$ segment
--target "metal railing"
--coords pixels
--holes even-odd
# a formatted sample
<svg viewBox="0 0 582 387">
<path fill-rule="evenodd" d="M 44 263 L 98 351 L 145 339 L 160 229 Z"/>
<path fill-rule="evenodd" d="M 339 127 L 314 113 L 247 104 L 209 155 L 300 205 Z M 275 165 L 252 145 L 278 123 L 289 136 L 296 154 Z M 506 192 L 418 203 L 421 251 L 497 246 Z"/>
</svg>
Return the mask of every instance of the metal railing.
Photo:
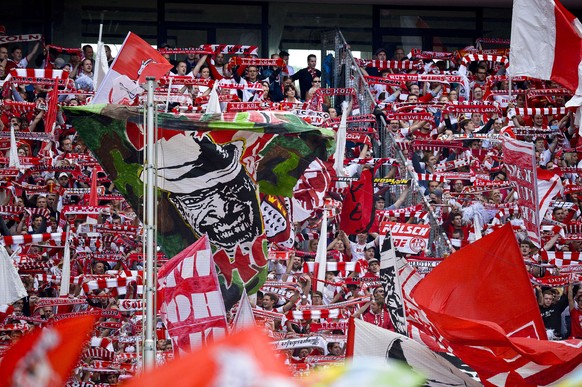
<svg viewBox="0 0 582 387">
<path fill-rule="evenodd" d="M 353 56 L 349 46 L 340 30 L 336 29 L 331 31 L 322 32 L 322 76 L 323 82 L 321 86 L 339 88 L 353 88 L 356 92 L 359 109 L 358 114 L 374 114 L 376 118 L 376 128 L 380 141 L 374 145 L 374 154 L 380 157 L 393 158 L 399 160 L 398 173 L 399 178 L 410 180 L 411 184 L 404 205 L 409 206 L 423 204 L 423 209 L 429 213 L 429 222 L 431 229 L 427 254 L 436 257 L 442 257 L 451 253 L 453 249 L 449 239 L 444 232 L 435 213 L 429 204 L 419 184 L 415 174 L 409 169 L 410 162 L 400 148 L 391 132 L 387 130 L 387 124 L 384 116 L 379 109 L 361 70 Z M 387 195 L 388 202 L 394 202 L 406 187 L 401 185 L 393 185 L 388 188 Z M 351 96 L 335 96 L 332 100 L 332 106 L 337 107 L 344 100 L 349 100 Z M 387 173 L 385 168 L 382 173 Z"/>
</svg>

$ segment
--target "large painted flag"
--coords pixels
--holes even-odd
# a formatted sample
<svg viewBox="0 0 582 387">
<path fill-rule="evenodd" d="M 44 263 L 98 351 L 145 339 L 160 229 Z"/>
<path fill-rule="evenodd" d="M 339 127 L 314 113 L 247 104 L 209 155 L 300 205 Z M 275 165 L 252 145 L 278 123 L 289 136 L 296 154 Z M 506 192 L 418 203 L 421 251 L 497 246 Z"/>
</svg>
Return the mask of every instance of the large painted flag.
<svg viewBox="0 0 582 387">
<path fill-rule="evenodd" d="M 157 153 L 157 179 L 159 203 L 158 242 L 167 255 L 174 256 L 203 235 L 207 234 L 213 250 L 225 303 L 228 309 L 240 299 L 244 286 L 251 295 L 258 290 L 267 277 L 266 237 L 259 199 L 259 192 L 274 195 L 291 196 L 296 182 L 306 168 L 317 158 L 326 159 L 332 145 L 333 131 L 310 126 L 292 114 L 260 111 L 236 113 L 183 115 L 158 114 Z M 77 109 L 69 109 L 67 114 L 75 127 L 120 191 L 134 208 L 139 208 L 143 192 L 143 115 L 131 107 L 110 105 L 93 105 Z"/>
<path fill-rule="evenodd" d="M 582 361 L 582 340 L 548 341 L 537 303 L 511 225 L 507 225 L 454 253 L 439 265 L 412 289 L 411 295 L 432 327 L 435 340 L 452 352 L 476 371 L 485 386 L 546 385 L 555 382 L 578 366 Z M 415 320 L 409 318 L 408 323 L 416 324 Z M 419 329 L 424 329 L 423 325 L 418 324 Z"/>
<path fill-rule="evenodd" d="M 151 76 L 159 78 L 168 72 L 173 66 L 156 50 L 148 43 L 132 32 L 129 32 L 125 39 L 123 45 L 111 66 L 104 77 L 98 80 L 101 82 L 92 101 L 93 104 L 108 103 L 113 103 L 132 104 L 135 97 L 144 91 L 139 86 L 146 81 L 146 77 Z M 101 69 L 96 69 L 97 73 Z"/>
<path fill-rule="evenodd" d="M 350 319 L 346 355 L 357 359 L 381 358 L 387 361 L 396 360 L 404 362 L 411 368 L 426 378 L 425 386 L 478 386 L 482 385 L 460 370 L 440 355 L 421 344 L 403 335 L 377 326 L 358 319 Z"/>
<path fill-rule="evenodd" d="M 137 377 L 129 381 L 125 386 L 130 387 L 172 387 L 176 386 L 187 387 L 220 386 L 291 386 L 295 385 L 290 378 L 289 372 L 281 359 L 277 357 L 272 346 L 266 337 L 258 328 L 241 331 L 225 338 L 209 346 L 200 349 Z"/>
<path fill-rule="evenodd" d="M 161 302 L 160 310 L 162 319 L 172 341 L 175 355 L 190 352 L 194 349 L 211 343 L 227 334 L 227 327 L 226 312 L 220 289 L 208 238 L 205 234 L 200 239 L 167 262 L 158 273 L 158 297 Z"/>
<path fill-rule="evenodd" d="M 558 0 L 513 0 L 513 7 L 511 38 L 510 61 L 509 72 L 514 76 L 523 75 L 546 80 L 553 80 L 582 97 L 582 25 Z"/>
<path fill-rule="evenodd" d="M 63 386 L 72 370 L 77 363 L 83 349 L 83 345 L 89 338 L 88 334 L 93 327 L 94 317 L 89 316 L 66 319 L 53 325 L 41 329 L 37 329 L 24 336 L 5 353 L 0 364 L 0 386 L 21 386 L 52 387 Z"/>
</svg>

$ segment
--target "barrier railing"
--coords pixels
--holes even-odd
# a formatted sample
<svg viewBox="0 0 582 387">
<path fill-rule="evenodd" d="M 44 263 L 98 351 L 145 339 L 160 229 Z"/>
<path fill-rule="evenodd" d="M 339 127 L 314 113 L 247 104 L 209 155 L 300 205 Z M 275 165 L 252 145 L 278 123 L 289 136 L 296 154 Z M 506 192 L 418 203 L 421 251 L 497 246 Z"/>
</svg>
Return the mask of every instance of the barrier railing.
<svg viewBox="0 0 582 387">
<path fill-rule="evenodd" d="M 374 154 L 383 157 L 398 159 L 399 163 L 397 174 L 399 178 L 411 180 L 410 186 L 403 206 L 422 204 L 425 211 L 429 212 L 429 221 L 431 229 L 427 254 L 436 257 L 444 257 L 453 251 L 452 245 L 442 228 L 434 209 L 429 204 L 411 166 L 410 160 L 405 156 L 391 132 L 387 130 L 387 124 L 356 61 L 353 56 L 349 46 L 340 30 L 336 29 L 322 33 L 322 78 L 324 87 L 343 88 L 354 88 L 357 101 L 352 101 L 353 110 L 351 115 L 360 114 L 374 114 L 376 118 L 376 128 L 380 141 L 374 145 Z M 394 202 L 407 187 L 400 185 L 393 185 L 388 188 L 386 195 L 389 203 Z M 337 107 L 345 100 L 350 101 L 353 97 L 349 95 L 332 97 L 331 102 L 332 106 Z M 382 167 L 383 177 L 388 173 L 387 167 Z M 347 124 L 349 128 L 358 124 Z"/>
</svg>

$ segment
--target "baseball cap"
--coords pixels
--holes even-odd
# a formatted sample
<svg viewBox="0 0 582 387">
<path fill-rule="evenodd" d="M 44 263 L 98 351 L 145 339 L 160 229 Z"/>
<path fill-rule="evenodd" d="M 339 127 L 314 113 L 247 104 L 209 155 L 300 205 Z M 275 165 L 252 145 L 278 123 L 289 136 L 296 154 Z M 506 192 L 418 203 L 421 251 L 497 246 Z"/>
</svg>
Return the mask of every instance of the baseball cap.
<svg viewBox="0 0 582 387">
<path fill-rule="evenodd" d="M 375 262 L 378 263 L 380 263 L 378 259 L 374 258 L 373 258 L 368 261 L 368 265 L 370 265 Z"/>
<path fill-rule="evenodd" d="M 58 177 L 59 178 L 63 177 L 67 177 L 67 178 L 69 177 L 67 173 L 63 172 L 59 174 Z"/>
</svg>

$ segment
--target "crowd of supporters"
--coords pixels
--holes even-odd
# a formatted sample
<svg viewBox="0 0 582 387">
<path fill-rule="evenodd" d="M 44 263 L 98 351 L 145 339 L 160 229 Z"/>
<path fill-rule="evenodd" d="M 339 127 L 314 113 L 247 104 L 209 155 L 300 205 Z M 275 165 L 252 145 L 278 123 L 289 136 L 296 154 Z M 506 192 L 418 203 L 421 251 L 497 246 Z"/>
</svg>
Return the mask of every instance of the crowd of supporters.
<svg viewBox="0 0 582 387">
<path fill-rule="evenodd" d="M 385 179 L 374 184 L 373 200 L 376 218 L 367 231 L 350 235 L 340 229 L 338 218 L 346 190 L 340 182 L 327 192 L 325 209 L 329 214 L 326 280 L 316 278 L 313 264 L 318 249 L 323 211 L 295 225 L 295 243 L 291 249 L 271 244 L 268 281 L 253 299 L 257 319 L 263 321 L 275 339 L 320 335 L 325 345 L 299 346 L 286 354 L 289 362 L 297 370 L 343 358 L 348 316 L 358 317 L 384 328 L 394 330 L 380 277 L 381 238 L 393 224 L 426 225 L 433 216 L 455 251 L 508 222 L 513 226 L 547 328 L 553 330 L 554 338 L 582 337 L 578 260 L 582 236 L 578 192 L 582 191 L 579 181 L 579 130 L 573 112 L 563 107 L 571 94 L 555 83 L 521 77 L 510 81 L 506 74 L 506 50 L 491 50 L 494 54 L 472 49 L 445 57 L 415 50 L 408 55 L 399 47 L 389 60 L 387 50 L 378 49 L 373 60 L 357 62 L 387 126 L 354 113 L 347 137 L 345 174 L 355 180 L 364 170 L 373 168 L 376 177 Z M 67 70 L 71 82 L 54 94 L 49 84 L 4 82 L 0 122 L 3 165 L 0 196 L 0 229 L 4 244 L 25 285 L 28 296 L 10 305 L 0 305 L 0 352 L 28 330 L 72 315 L 95 314 L 100 319 L 75 375 L 76 383 L 113 384 L 135 372 L 141 343 L 141 282 L 143 263 L 140 220 L 119 194 L 58 105 L 84 105 L 94 92 L 93 80 L 94 52 L 90 45 L 66 54 L 64 49 L 55 54 L 37 44 L 28 44 L 29 53 L 19 46 L 0 45 L 0 79 L 4 80 L 12 69 L 37 67 Z M 314 55 L 307 57 L 305 68 L 295 70 L 288 65 L 289 53 L 282 51 L 271 56 L 268 65 L 240 64 L 221 52 L 210 54 L 165 54 L 175 67 L 162 83 L 166 87 L 155 95 L 161 109 L 177 112 L 205 110 L 214 82 L 218 82 L 222 110 L 275 109 L 294 111 L 313 124 L 338 128 L 339 118 L 348 105 L 340 106 L 338 95 L 319 91 L 323 80 Z M 540 214 L 542 246 L 535 246 L 527 237 L 517 202 L 517 194 L 503 162 L 502 138 L 506 136 L 535 144 L 537 166 L 558 175 L 565 189 L 552 200 L 546 214 Z M 413 246 L 411 234 L 394 235 L 397 254 L 404 254 L 425 273 L 443 257 L 435 257 L 427 238 Z M 172 347 L 159 323 L 158 361 L 172 357 Z M 373 152 L 394 145 L 407 160 L 374 158 Z M 65 249 L 70 249 L 70 291 L 61 291 Z M 10 129 L 15 131 L 19 165 L 11 164 Z M 458 79 L 465 56 L 475 55 L 466 63 L 464 77 Z M 296 313 L 307 310 L 321 312 L 318 316 Z M 374 163 L 390 163 L 388 167 L 374 169 Z M 324 282 L 323 290 L 313 290 L 317 281 Z M 114 61 L 110 50 L 106 50 L 109 65 Z M 304 114 L 307 109 L 323 115 Z M 160 266 L 168 258 L 159 255 Z M 421 198 L 411 204 L 410 196 Z"/>
</svg>

